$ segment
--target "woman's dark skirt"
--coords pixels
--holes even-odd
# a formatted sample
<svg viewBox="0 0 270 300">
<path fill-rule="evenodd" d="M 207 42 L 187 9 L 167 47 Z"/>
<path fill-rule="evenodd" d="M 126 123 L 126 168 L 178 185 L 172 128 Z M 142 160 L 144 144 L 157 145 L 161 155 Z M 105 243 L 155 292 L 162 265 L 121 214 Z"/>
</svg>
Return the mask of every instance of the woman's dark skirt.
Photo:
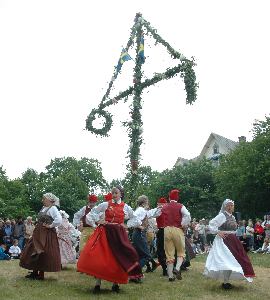
<svg viewBox="0 0 270 300">
<path fill-rule="evenodd" d="M 37 270 L 47 272 L 57 272 L 61 270 L 61 260 L 58 240 L 55 228 L 48 229 L 40 224 L 38 224 L 35 228 L 32 236 L 25 246 L 22 252 L 20 260 L 20 266 L 26 269 L 31 270 Z"/>
</svg>

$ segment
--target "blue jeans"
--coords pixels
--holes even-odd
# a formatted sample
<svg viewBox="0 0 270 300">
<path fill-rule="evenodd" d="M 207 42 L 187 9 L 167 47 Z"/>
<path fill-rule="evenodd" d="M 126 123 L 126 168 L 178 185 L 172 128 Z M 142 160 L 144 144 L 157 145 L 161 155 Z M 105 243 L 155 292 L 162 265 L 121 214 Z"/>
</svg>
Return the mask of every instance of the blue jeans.
<svg viewBox="0 0 270 300">
<path fill-rule="evenodd" d="M 139 262 L 142 269 L 146 264 L 148 261 L 152 259 L 152 257 L 149 250 L 146 237 L 146 232 L 139 229 L 135 228 L 133 232 L 132 239 L 133 245 L 137 252 L 139 256 Z"/>
</svg>

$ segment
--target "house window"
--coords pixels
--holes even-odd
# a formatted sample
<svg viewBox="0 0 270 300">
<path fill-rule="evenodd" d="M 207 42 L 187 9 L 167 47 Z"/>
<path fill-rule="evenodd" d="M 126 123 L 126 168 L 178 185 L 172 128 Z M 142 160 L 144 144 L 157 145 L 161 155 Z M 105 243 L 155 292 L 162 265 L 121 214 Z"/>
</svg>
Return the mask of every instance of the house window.
<svg viewBox="0 0 270 300">
<path fill-rule="evenodd" d="M 219 152 L 219 148 L 217 144 L 214 144 L 213 149 L 213 154 L 218 154 Z"/>
</svg>

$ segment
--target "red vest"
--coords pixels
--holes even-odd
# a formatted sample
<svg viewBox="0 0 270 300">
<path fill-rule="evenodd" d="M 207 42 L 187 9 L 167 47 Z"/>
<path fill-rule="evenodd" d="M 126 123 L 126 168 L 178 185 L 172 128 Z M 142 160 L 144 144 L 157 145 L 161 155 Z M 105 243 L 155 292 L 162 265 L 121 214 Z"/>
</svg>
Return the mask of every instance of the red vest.
<svg viewBox="0 0 270 300">
<path fill-rule="evenodd" d="M 163 213 L 158 217 L 156 219 L 158 229 L 159 228 L 164 228 L 165 227 L 164 223 L 165 225 L 164 214 Z"/>
<path fill-rule="evenodd" d="M 164 227 L 171 226 L 179 228 L 181 228 L 182 216 L 181 211 L 180 211 L 183 205 L 179 203 L 173 201 L 167 204 L 162 207 L 162 215 L 164 215 Z"/>
<path fill-rule="evenodd" d="M 125 203 L 121 201 L 121 203 L 120 204 L 114 203 L 112 200 L 108 202 L 108 207 L 105 212 L 105 221 L 112 223 L 116 223 L 120 224 L 124 223 L 124 207 Z"/>
<path fill-rule="evenodd" d="M 84 215 L 81 220 L 83 224 L 83 227 L 92 227 L 86 223 L 86 215 L 91 211 L 91 207 L 86 206 L 85 212 Z"/>
</svg>

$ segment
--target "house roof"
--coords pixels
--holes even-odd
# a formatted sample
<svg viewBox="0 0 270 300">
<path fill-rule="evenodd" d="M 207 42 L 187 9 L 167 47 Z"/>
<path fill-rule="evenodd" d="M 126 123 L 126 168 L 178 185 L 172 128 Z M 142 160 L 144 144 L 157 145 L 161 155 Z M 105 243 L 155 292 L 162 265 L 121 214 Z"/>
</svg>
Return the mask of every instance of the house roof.
<svg viewBox="0 0 270 300">
<path fill-rule="evenodd" d="M 210 146 L 210 145 L 214 138 L 218 145 L 223 146 L 221 147 L 227 151 L 225 152 L 229 152 L 235 148 L 238 144 L 239 143 L 232 140 L 231 140 L 215 133 L 211 133 L 207 141 L 203 147 L 200 154 L 196 157 L 191 159 L 187 159 L 180 157 L 178 157 L 178 158 L 175 165 L 183 164 L 188 162 L 191 161 L 195 161 L 202 158 L 205 154 Z"/>
<path fill-rule="evenodd" d="M 233 141 L 220 135 L 213 133 L 211 133 L 200 154 L 199 157 L 201 157 L 205 154 L 211 143 L 213 139 L 215 139 L 219 145 L 223 145 L 221 146 L 228 151 L 228 152 L 234 149 L 238 144 L 238 142 Z"/>
</svg>

